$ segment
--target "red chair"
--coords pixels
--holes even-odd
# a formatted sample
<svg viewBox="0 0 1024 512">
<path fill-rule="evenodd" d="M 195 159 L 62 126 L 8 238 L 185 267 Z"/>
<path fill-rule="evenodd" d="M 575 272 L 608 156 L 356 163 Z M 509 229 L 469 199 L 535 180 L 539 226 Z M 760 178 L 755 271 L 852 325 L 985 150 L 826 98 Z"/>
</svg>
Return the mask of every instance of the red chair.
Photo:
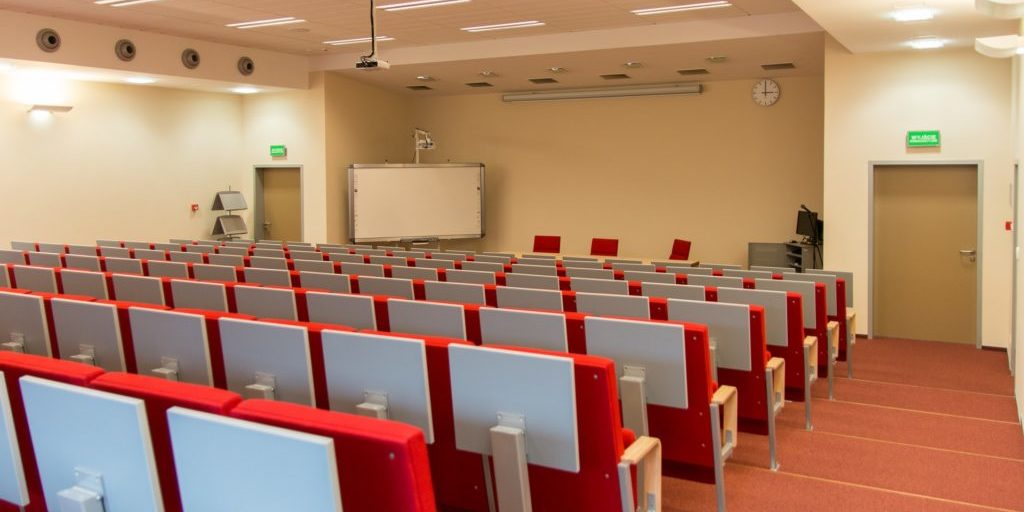
<svg viewBox="0 0 1024 512">
<path fill-rule="evenodd" d="M 534 239 L 533 252 L 538 253 L 560 253 L 560 236 L 540 235 L 536 235 Z"/>
<path fill-rule="evenodd" d="M 679 239 L 675 239 L 674 241 L 669 259 L 674 260 L 688 260 L 689 258 L 691 246 L 691 241 Z"/>
<path fill-rule="evenodd" d="M 619 239 L 593 238 L 592 241 L 590 255 L 595 256 L 609 256 L 613 257 L 618 256 L 618 251 Z"/>
</svg>

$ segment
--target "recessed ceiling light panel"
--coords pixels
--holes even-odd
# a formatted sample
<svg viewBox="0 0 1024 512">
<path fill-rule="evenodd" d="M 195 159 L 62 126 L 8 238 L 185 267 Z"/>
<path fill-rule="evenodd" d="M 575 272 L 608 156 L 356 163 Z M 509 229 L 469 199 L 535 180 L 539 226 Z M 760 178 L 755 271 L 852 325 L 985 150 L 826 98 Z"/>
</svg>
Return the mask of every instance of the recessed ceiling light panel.
<svg viewBox="0 0 1024 512">
<path fill-rule="evenodd" d="M 142 85 L 146 85 L 156 83 L 156 79 L 150 77 L 140 76 L 136 76 L 134 77 L 129 77 L 124 79 L 125 82 L 133 84 Z"/>
<path fill-rule="evenodd" d="M 492 31 L 515 29 L 537 27 L 546 25 L 544 24 L 546 23 L 534 20 L 529 21 L 524 21 L 499 24 L 468 27 L 461 28 L 461 30 L 472 33 Z"/>
<path fill-rule="evenodd" d="M 371 41 L 371 37 L 361 37 L 359 38 L 355 38 L 339 40 L 325 41 L 322 44 L 336 46 L 355 44 L 366 43 Z M 376 38 L 377 42 L 388 41 L 396 40 L 392 37 L 386 36 L 377 36 Z"/>
<path fill-rule="evenodd" d="M 920 50 L 935 49 L 944 47 L 946 43 L 945 40 L 932 36 L 927 36 L 913 39 L 907 42 L 907 45 L 912 48 Z"/>
<path fill-rule="evenodd" d="M 685 12 L 708 9 L 723 8 L 731 7 L 733 5 L 729 2 L 724 0 L 711 1 L 670 6 L 639 9 L 630 11 L 636 15 L 642 16 L 674 13 Z"/>
<path fill-rule="evenodd" d="M 238 94 L 254 94 L 259 92 L 259 89 L 249 86 L 240 86 L 232 89 L 231 88 L 231 92 Z"/>
<path fill-rule="evenodd" d="M 391 4 L 377 6 L 377 9 L 381 9 L 390 12 L 416 9 L 443 6 L 457 4 L 467 3 L 471 0 L 417 0 L 413 1 Z"/>
<path fill-rule="evenodd" d="M 279 18 L 242 22 L 227 24 L 226 27 L 235 28 L 243 30 L 257 28 L 294 24 L 307 22 L 306 20 L 293 17 L 282 17 L 284 18 Z"/>
<path fill-rule="evenodd" d="M 933 9 L 920 5 L 898 8 L 891 13 L 892 19 L 899 22 L 915 22 L 932 20 L 937 12 Z"/>
</svg>

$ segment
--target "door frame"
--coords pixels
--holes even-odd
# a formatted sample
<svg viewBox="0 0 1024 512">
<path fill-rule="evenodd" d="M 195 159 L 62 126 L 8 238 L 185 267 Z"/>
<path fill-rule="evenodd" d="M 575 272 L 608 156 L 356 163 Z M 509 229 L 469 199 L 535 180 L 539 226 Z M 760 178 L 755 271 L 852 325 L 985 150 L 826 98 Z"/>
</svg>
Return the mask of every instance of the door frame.
<svg viewBox="0 0 1024 512">
<path fill-rule="evenodd" d="M 1020 302 L 1021 287 L 1019 282 L 1020 262 L 1019 252 L 1020 242 L 1019 230 L 1020 208 L 1020 163 L 1015 161 L 1014 166 L 1012 190 L 1012 201 L 1013 215 L 1012 234 L 1013 240 L 1011 312 L 1011 338 L 1008 353 L 1008 362 L 1011 376 L 1015 376 L 1016 353 L 1018 346 L 1018 317 L 1017 313 Z"/>
<path fill-rule="evenodd" d="M 977 198 L 976 283 L 976 348 L 982 348 L 982 315 L 984 298 L 983 291 L 983 278 L 984 204 L 983 200 L 984 186 L 984 160 L 880 160 L 868 162 L 868 292 L 869 315 L 868 336 L 873 339 L 875 330 L 874 297 L 874 249 L 875 233 L 874 224 L 875 216 L 874 211 L 875 173 L 887 167 L 900 166 L 904 167 L 917 166 L 939 167 L 944 166 L 967 166 L 976 168 L 977 182 Z"/>
<path fill-rule="evenodd" d="M 299 199 L 300 209 L 300 236 L 304 240 L 292 240 L 297 242 L 304 241 L 305 236 L 304 191 L 304 182 L 303 178 L 304 168 L 302 164 L 271 164 L 267 165 L 253 165 L 253 182 L 254 186 L 253 199 L 253 237 L 256 241 L 263 239 L 264 203 L 263 171 L 269 169 L 298 169 L 299 175 L 300 195 Z"/>
</svg>

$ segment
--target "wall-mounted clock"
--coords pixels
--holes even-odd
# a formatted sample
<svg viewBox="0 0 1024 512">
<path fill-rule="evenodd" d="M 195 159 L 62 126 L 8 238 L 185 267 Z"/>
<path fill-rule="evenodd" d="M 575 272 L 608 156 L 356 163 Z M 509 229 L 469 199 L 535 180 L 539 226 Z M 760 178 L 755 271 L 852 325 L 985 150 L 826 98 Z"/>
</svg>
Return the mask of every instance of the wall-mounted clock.
<svg viewBox="0 0 1024 512">
<path fill-rule="evenodd" d="M 781 90 L 777 82 L 771 79 L 761 79 L 755 83 L 752 92 L 752 99 L 758 105 L 767 107 L 775 104 L 779 99 L 781 94 Z"/>
</svg>

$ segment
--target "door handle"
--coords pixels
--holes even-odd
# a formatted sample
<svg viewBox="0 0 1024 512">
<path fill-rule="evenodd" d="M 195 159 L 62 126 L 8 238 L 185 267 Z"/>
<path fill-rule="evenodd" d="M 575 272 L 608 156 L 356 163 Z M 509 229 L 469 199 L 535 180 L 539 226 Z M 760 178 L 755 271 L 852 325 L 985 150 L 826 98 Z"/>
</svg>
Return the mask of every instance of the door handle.
<svg viewBox="0 0 1024 512">
<path fill-rule="evenodd" d="M 977 249 L 962 249 L 959 252 L 962 258 L 964 256 L 968 256 L 971 262 L 976 262 L 977 253 Z"/>
</svg>

